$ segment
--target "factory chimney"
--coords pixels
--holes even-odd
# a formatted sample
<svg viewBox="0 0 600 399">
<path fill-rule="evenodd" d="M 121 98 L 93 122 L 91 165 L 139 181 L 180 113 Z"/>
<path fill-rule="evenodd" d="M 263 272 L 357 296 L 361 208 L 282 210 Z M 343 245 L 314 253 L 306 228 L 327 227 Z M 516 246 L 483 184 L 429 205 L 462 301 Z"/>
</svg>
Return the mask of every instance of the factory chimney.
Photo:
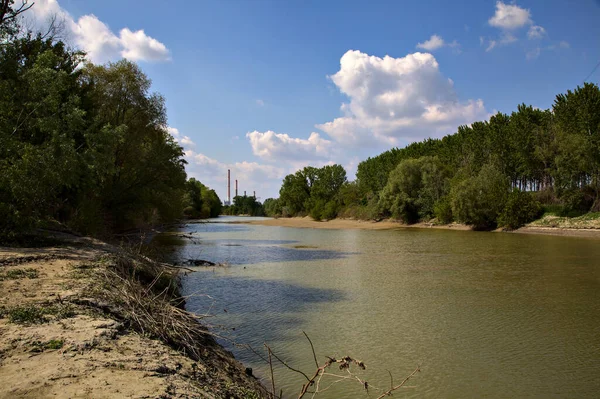
<svg viewBox="0 0 600 399">
<path fill-rule="evenodd" d="M 237 198 L 238 194 L 238 181 L 236 178 L 235 183 L 235 195 Z"/>
<path fill-rule="evenodd" d="M 227 188 L 227 200 L 228 204 L 226 205 L 230 205 L 231 204 L 230 187 L 230 169 L 228 169 Z"/>
</svg>

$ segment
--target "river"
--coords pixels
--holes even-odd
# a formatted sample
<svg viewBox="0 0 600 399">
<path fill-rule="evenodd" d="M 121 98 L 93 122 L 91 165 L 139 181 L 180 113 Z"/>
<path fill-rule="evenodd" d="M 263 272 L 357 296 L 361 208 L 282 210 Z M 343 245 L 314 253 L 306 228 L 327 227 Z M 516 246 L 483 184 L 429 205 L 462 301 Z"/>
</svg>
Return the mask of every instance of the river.
<svg viewBox="0 0 600 399">
<path fill-rule="evenodd" d="M 390 372 L 396 385 L 420 364 L 421 370 L 394 397 L 445 398 L 554 398 L 597 397 L 600 390 L 600 240 L 581 238 L 426 229 L 364 230 L 305 229 L 228 223 L 247 219 L 224 217 L 205 224 L 189 224 L 157 238 L 174 262 L 192 258 L 229 263 L 226 267 L 197 268 L 198 272 L 188 274 L 183 280 L 189 311 L 213 315 L 206 320 L 217 334 L 251 346 L 263 355 L 265 342 L 291 366 L 312 375 L 316 368 L 304 330 L 313 341 L 319 363 L 325 363 L 326 356 L 339 357 L 348 355 L 365 362 L 367 369 L 356 373 L 370 384 L 368 395 L 355 379 L 336 383 L 316 398 L 353 398 L 376 397 L 390 386 Z M 284 397 L 296 397 L 305 378 L 275 362 L 276 390 L 283 389 Z M 269 387 L 269 368 L 255 353 L 220 340 Z M 330 377 L 321 380 L 321 390 L 336 380 Z"/>
</svg>

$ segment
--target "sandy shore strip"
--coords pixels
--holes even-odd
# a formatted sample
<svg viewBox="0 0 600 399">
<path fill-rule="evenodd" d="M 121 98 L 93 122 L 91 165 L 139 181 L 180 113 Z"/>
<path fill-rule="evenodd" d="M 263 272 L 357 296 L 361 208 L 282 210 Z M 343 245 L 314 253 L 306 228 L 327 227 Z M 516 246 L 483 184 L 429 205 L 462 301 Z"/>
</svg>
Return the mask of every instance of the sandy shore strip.
<svg viewBox="0 0 600 399">
<path fill-rule="evenodd" d="M 390 220 L 375 221 L 346 219 L 335 219 L 328 221 L 316 221 L 309 217 L 295 217 L 291 218 L 283 218 L 247 221 L 238 223 L 246 224 L 272 226 L 302 228 L 339 229 L 385 230 L 408 228 L 426 228 L 450 230 L 472 230 L 469 226 L 462 224 L 437 225 L 430 223 L 419 223 L 410 225 L 404 224 L 398 221 Z M 563 236 L 595 238 L 600 240 L 600 229 L 577 229 L 573 228 L 539 227 L 526 226 L 509 233 L 514 234 L 533 234 Z M 496 232 L 503 232 L 499 228 Z"/>
<path fill-rule="evenodd" d="M 181 328 L 181 320 L 192 320 L 184 310 L 162 300 L 141 280 L 147 270 L 135 259 L 122 254 L 115 248 L 94 240 L 87 240 L 94 245 L 63 246 L 48 248 L 0 248 L 0 377 L 0 398 L 192 398 L 228 398 L 267 397 L 266 391 L 254 377 L 210 336 L 195 334 L 206 330 L 201 326 L 186 331 L 194 337 L 193 348 L 198 356 L 165 338 L 178 336 L 172 333 L 167 337 L 153 333 L 151 321 L 169 320 L 168 328 Z M 133 298 L 141 299 L 135 310 L 145 310 L 133 316 L 144 318 L 147 313 L 146 331 L 140 332 L 127 304 Z M 130 266 L 135 267 L 140 280 L 121 280 L 113 270 L 128 271 Z M 139 298 L 131 295 L 140 291 L 152 293 Z M 114 287 L 105 280 L 103 276 L 114 277 Z M 149 276 L 153 284 L 160 284 L 158 277 Z M 130 290 L 127 295 L 118 293 Z"/>
</svg>

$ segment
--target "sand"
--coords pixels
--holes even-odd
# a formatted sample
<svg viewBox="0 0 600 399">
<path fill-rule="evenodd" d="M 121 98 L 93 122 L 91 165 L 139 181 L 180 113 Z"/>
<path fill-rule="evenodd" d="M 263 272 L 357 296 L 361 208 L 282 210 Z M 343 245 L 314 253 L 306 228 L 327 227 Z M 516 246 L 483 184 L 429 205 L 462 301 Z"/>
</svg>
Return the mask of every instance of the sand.
<svg viewBox="0 0 600 399">
<path fill-rule="evenodd" d="M 256 388 L 261 389 L 254 378 L 245 375 L 243 366 L 218 345 L 205 348 L 203 358 L 197 362 L 161 341 L 139 334 L 127 328 L 127 320 L 118 320 L 109 313 L 82 304 L 88 297 L 89 277 L 84 271 L 99 266 L 98 256 L 105 254 L 103 248 L 75 247 L 35 249 L 0 248 L 0 353 L 0 398 L 193 398 L 244 397 Z M 45 322 L 25 324 L 10 319 L 15 309 L 24 307 L 60 309 L 65 314 L 59 317 L 49 313 Z M 240 387 L 237 395 L 225 395 L 224 388 L 230 390 L 232 386 Z M 30 277 L 14 278 L 19 270 L 28 272 Z"/>
<path fill-rule="evenodd" d="M 415 228 L 426 228 L 450 230 L 472 230 L 469 226 L 462 224 L 437 225 L 430 223 L 420 223 L 409 225 L 394 220 L 371 221 L 348 219 L 335 219 L 328 221 L 316 221 L 309 217 L 295 217 L 293 218 L 282 218 L 243 222 L 239 223 L 258 225 L 287 227 L 304 228 L 337 229 L 387 230 L 392 229 Z M 565 236 L 595 238 L 600 239 L 600 229 L 586 229 L 564 228 L 526 226 L 509 233 L 514 234 L 535 234 Z M 499 229 L 494 232 L 503 232 Z"/>
</svg>

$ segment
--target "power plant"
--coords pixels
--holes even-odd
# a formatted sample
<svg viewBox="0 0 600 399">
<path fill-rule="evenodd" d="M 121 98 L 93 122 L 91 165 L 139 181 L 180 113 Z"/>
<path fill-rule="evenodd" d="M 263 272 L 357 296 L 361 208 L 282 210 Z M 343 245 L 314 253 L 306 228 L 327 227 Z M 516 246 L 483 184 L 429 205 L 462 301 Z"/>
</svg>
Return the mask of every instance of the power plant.
<svg viewBox="0 0 600 399">
<path fill-rule="evenodd" d="M 235 195 L 232 199 L 231 194 L 231 173 L 230 169 L 228 169 L 227 174 L 227 197 L 225 201 L 223 201 L 224 205 L 228 206 L 229 205 L 233 205 L 233 199 L 238 196 L 238 181 L 239 180 L 235 179 Z M 253 195 L 254 199 L 257 199 L 256 195 L 256 191 L 253 191 Z M 246 191 L 244 191 L 244 196 L 246 196 Z"/>
</svg>

